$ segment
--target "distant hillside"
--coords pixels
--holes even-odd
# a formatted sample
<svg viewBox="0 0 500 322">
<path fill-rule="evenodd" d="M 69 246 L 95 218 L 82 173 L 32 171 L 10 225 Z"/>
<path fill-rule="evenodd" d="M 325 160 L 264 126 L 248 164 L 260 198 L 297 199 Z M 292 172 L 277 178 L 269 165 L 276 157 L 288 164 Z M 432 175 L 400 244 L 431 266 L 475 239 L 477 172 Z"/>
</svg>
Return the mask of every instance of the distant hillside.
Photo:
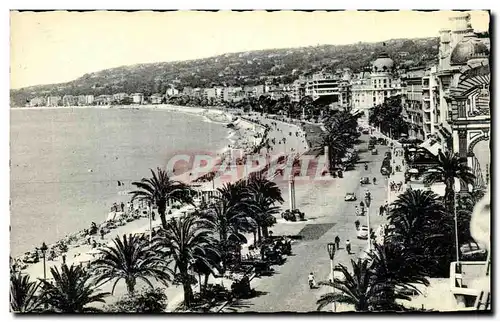
<svg viewBox="0 0 500 322">
<path fill-rule="evenodd" d="M 105 94 L 142 92 L 146 94 L 165 92 L 170 83 L 179 88 L 186 86 L 199 87 L 207 87 L 213 85 L 250 85 L 261 84 L 267 76 L 276 76 L 276 83 L 290 83 L 302 73 L 313 72 L 326 68 L 333 70 L 348 67 L 355 71 L 360 71 L 367 67 L 384 48 L 397 65 L 405 61 L 413 65 L 424 64 L 434 60 L 438 52 L 438 38 L 424 38 L 422 39 L 398 39 L 385 41 L 385 49 L 382 42 L 376 43 L 359 43 L 348 45 L 326 45 L 311 47 L 263 50 L 228 54 L 202 59 L 186 61 L 143 64 L 114 68 L 84 75 L 74 81 L 58 84 L 34 86 L 11 91 L 11 106 L 24 106 L 26 100 L 35 96 L 58 95 Z M 399 52 L 408 52 L 407 56 L 401 58 Z"/>
</svg>

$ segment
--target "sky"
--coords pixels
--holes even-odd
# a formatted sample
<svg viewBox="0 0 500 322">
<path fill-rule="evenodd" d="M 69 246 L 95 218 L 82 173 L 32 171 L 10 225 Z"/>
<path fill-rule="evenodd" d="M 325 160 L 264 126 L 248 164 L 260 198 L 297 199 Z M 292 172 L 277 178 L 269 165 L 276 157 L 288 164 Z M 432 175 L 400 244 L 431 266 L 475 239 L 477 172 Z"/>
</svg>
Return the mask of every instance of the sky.
<svg viewBox="0 0 500 322">
<path fill-rule="evenodd" d="M 359 42 L 374 42 L 397 38 L 437 37 L 440 29 L 449 27 L 448 18 L 454 14 L 450 11 L 428 12 L 404 11 L 399 12 L 349 11 L 327 12 L 323 11 L 309 12 L 282 11 L 278 12 L 196 12 L 192 11 L 176 12 L 113 12 L 109 11 L 91 12 L 10 12 L 10 31 L 10 84 L 12 89 L 35 85 L 68 82 L 91 72 L 125 65 L 195 59 L 228 53 L 262 49 L 298 47 L 322 44 L 349 44 Z M 471 16 L 472 27 L 477 31 L 487 31 L 490 24 L 487 11 L 472 11 Z"/>
</svg>

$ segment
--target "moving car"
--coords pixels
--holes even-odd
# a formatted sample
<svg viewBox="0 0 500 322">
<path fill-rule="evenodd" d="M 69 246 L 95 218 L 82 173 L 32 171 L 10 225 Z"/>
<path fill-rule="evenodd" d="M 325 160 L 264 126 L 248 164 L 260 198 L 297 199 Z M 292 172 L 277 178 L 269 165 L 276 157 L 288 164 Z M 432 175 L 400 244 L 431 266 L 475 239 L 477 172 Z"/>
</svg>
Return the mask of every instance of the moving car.
<svg viewBox="0 0 500 322">
<path fill-rule="evenodd" d="M 363 177 L 360 179 L 360 183 L 363 184 L 368 184 L 370 183 L 370 179 L 367 177 Z"/>
<path fill-rule="evenodd" d="M 371 150 L 371 154 L 373 155 L 377 155 L 378 153 L 377 148 L 376 150 L 375 148 Z"/>
<path fill-rule="evenodd" d="M 368 239 L 368 227 L 366 225 L 362 225 L 358 231 L 357 234 L 357 238 L 360 239 Z"/>
<path fill-rule="evenodd" d="M 347 201 L 356 201 L 357 199 L 355 194 L 353 193 L 346 193 L 344 200 Z"/>
</svg>

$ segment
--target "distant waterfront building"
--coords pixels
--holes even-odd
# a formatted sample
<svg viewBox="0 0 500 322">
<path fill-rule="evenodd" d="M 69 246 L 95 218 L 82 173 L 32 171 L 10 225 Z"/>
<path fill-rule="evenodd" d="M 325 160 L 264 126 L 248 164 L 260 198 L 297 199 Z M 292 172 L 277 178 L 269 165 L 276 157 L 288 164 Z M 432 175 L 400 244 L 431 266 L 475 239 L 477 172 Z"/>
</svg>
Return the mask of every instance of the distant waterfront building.
<svg viewBox="0 0 500 322">
<path fill-rule="evenodd" d="M 28 105 L 28 106 L 33 107 L 38 107 L 47 106 L 47 99 L 44 97 L 33 97 L 35 98 L 31 99 Z"/>
<path fill-rule="evenodd" d="M 131 94 L 131 96 L 133 104 L 143 104 L 144 100 L 144 95 L 141 93 L 133 93 L 135 94 Z"/>
<path fill-rule="evenodd" d="M 179 90 L 173 87 L 171 87 L 166 90 L 166 96 L 168 97 L 175 96 L 179 94 Z"/>
<path fill-rule="evenodd" d="M 305 91 L 305 95 L 310 97 L 314 100 L 324 96 L 336 96 L 338 102 L 339 101 L 340 91 L 339 89 L 340 77 L 337 75 L 323 71 L 315 73 L 306 77 Z"/>
<path fill-rule="evenodd" d="M 214 88 L 204 88 L 203 91 L 203 98 L 204 98 L 210 101 L 211 100 L 215 100 L 217 96 L 216 93 L 216 89 Z"/>
<path fill-rule="evenodd" d="M 163 95 L 162 95 L 158 93 L 151 95 L 150 100 L 151 104 L 161 104 L 163 99 Z"/>
<path fill-rule="evenodd" d="M 96 105 L 108 105 L 112 104 L 113 100 L 113 96 L 111 95 L 100 95 L 96 97 L 95 100 Z"/>
<path fill-rule="evenodd" d="M 408 69 L 401 77 L 401 83 L 402 89 L 401 102 L 403 110 L 402 112 L 405 120 L 409 125 L 409 136 L 422 140 L 424 140 L 424 126 L 423 119 L 422 98 L 423 79 L 426 68 L 422 66 Z"/>
<path fill-rule="evenodd" d="M 113 101 L 118 102 L 123 101 L 126 97 L 130 96 L 126 93 L 117 93 L 112 95 L 113 97 Z"/>
<path fill-rule="evenodd" d="M 292 83 L 292 89 L 291 100 L 297 102 L 301 100 L 305 95 L 305 87 L 306 81 L 305 77 L 301 75 L 299 78 Z"/>
<path fill-rule="evenodd" d="M 400 79 L 395 72 L 394 62 L 384 50 L 372 64 L 370 72 L 363 72 L 359 74 L 357 79 L 352 82 L 352 105 L 354 109 L 358 109 L 365 112 L 366 121 L 368 121 L 369 113 L 369 109 L 376 105 L 383 104 L 387 98 L 401 94 L 401 86 Z"/>
<path fill-rule="evenodd" d="M 245 93 L 241 87 L 234 87 L 230 86 L 224 88 L 223 96 L 223 100 L 227 102 L 234 102 L 242 100 L 245 96 Z"/>
<path fill-rule="evenodd" d="M 48 96 L 47 99 L 46 106 L 51 107 L 61 106 L 62 104 L 62 98 L 59 96 Z"/>
<path fill-rule="evenodd" d="M 64 95 L 62 99 L 62 102 L 63 106 L 76 106 L 77 104 L 77 98 L 72 95 Z"/>
</svg>

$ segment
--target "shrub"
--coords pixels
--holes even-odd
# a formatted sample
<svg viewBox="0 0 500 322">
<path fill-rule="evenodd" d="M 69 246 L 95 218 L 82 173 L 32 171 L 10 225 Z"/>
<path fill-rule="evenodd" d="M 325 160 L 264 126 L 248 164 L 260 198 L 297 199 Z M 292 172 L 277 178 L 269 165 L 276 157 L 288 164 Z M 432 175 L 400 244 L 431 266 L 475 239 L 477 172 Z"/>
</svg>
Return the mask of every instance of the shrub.
<svg viewBox="0 0 500 322">
<path fill-rule="evenodd" d="M 146 288 L 131 295 L 128 294 L 120 298 L 115 304 L 108 306 L 106 311 L 119 313 L 161 313 L 165 311 L 167 306 L 167 297 L 164 289 L 160 288 L 150 289 L 152 288 Z"/>
</svg>

